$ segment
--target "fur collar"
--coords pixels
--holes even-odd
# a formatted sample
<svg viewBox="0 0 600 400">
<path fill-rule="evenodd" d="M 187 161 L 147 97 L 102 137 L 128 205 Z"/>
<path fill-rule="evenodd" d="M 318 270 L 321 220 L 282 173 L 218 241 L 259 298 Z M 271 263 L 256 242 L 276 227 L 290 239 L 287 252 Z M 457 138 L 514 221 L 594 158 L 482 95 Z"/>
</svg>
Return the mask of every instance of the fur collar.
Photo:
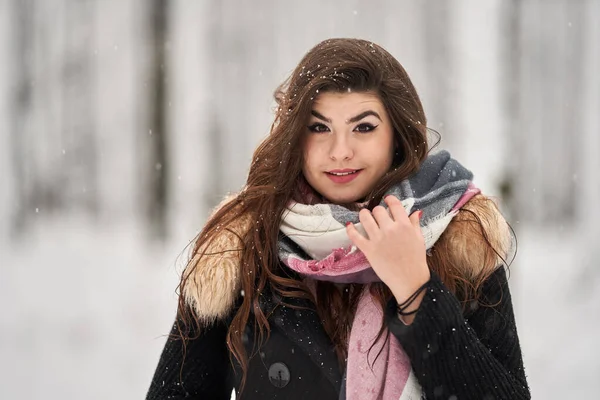
<svg viewBox="0 0 600 400">
<path fill-rule="evenodd" d="M 183 294 L 186 304 L 192 308 L 202 324 L 209 324 L 217 320 L 221 320 L 227 317 L 233 308 L 241 289 L 239 263 L 241 244 L 240 240 L 232 231 L 241 236 L 249 229 L 251 219 L 249 215 L 243 215 L 238 218 L 226 229 L 222 227 L 221 232 L 209 245 L 204 257 L 199 257 L 200 251 L 193 255 L 183 274 L 189 274 L 187 282 L 183 289 Z M 210 217 L 223 206 L 235 199 L 236 195 L 229 195 L 214 210 Z"/>
<path fill-rule="evenodd" d="M 233 309 L 240 293 L 240 271 L 239 260 L 241 244 L 239 239 L 232 231 L 241 236 L 250 228 L 251 220 L 249 214 L 238 218 L 219 234 L 208 248 L 206 254 L 202 259 L 195 253 L 183 274 L 190 274 L 183 291 L 184 300 L 195 312 L 202 324 L 209 324 L 226 318 Z M 466 204 L 450 224 L 440 240 L 446 240 L 453 252 L 450 256 L 454 265 L 463 266 L 466 278 L 476 275 L 484 268 L 490 273 L 507 258 L 511 250 L 512 238 L 511 232 L 507 223 L 492 200 L 482 195 L 477 195 Z M 465 226 L 464 221 L 473 221 L 472 214 L 477 216 L 486 230 L 488 240 L 499 253 L 497 258 L 490 260 L 488 248 L 480 231 L 471 224 Z M 235 196 L 228 196 L 215 208 L 215 212 L 235 198 Z"/>
</svg>

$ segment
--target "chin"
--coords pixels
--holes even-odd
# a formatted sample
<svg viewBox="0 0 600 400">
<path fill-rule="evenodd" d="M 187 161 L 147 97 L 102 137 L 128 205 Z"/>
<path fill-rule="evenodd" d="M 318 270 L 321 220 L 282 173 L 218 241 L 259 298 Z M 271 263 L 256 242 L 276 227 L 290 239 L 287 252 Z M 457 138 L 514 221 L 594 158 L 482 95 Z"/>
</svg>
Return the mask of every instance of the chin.
<svg viewBox="0 0 600 400">
<path fill-rule="evenodd" d="M 339 196 L 332 195 L 334 196 L 329 196 L 325 195 L 324 197 L 330 202 L 334 204 L 347 204 L 357 202 L 364 198 L 364 195 L 353 195 Z"/>
</svg>

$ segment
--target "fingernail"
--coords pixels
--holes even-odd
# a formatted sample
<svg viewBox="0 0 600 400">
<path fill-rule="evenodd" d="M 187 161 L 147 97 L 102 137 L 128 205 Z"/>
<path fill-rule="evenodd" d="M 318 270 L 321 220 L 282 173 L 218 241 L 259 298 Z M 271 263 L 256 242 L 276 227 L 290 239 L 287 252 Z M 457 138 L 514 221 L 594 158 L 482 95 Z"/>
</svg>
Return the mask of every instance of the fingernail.
<svg viewBox="0 0 600 400">
<path fill-rule="evenodd" d="M 421 210 L 419 210 L 419 214 L 418 217 L 420 220 L 423 214 L 423 211 Z"/>
<path fill-rule="evenodd" d="M 348 222 L 347 221 L 346 226 L 349 226 L 351 223 L 352 222 Z"/>
</svg>

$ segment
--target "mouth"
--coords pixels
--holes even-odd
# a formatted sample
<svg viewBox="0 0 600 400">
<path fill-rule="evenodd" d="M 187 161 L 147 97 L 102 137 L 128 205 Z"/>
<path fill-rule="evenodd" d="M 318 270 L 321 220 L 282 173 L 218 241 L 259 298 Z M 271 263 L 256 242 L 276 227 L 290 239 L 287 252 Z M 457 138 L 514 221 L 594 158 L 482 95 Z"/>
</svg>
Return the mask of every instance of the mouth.
<svg viewBox="0 0 600 400">
<path fill-rule="evenodd" d="M 360 173 L 362 169 L 345 169 L 341 170 L 335 170 L 327 171 L 326 173 L 329 179 L 336 183 L 341 183 L 339 184 L 347 183 L 355 179 Z"/>
</svg>

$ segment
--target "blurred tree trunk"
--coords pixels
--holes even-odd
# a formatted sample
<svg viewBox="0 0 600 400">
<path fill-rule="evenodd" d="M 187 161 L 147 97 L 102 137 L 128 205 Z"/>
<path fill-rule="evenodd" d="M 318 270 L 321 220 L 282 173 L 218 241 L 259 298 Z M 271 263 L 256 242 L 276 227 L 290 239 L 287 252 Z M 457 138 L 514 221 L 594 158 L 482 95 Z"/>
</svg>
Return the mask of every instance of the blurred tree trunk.
<svg viewBox="0 0 600 400">
<path fill-rule="evenodd" d="M 581 236 L 581 252 L 588 255 L 585 259 L 586 265 L 580 281 L 584 289 L 583 293 L 588 294 L 596 290 L 600 282 L 600 269 L 597 262 L 600 257 L 600 247 L 597 242 L 600 235 L 600 182 L 600 112 L 600 73 L 600 46 L 600 26 L 597 20 L 600 13 L 600 2 L 593 0 L 588 0 L 582 20 L 584 34 L 583 53 L 584 76 L 583 99 L 582 105 L 583 113 L 582 145 L 579 154 L 581 187 L 576 196 L 576 214 L 580 222 Z"/>
<path fill-rule="evenodd" d="M 62 125 L 57 136 L 61 137 L 62 149 L 55 148 L 54 151 L 62 151 L 63 157 L 59 176 L 46 182 L 53 185 L 56 180 L 60 180 L 59 192 L 54 194 L 57 199 L 57 208 L 68 210 L 75 206 L 94 216 L 98 216 L 98 153 L 96 125 L 93 109 L 92 49 L 93 19 L 93 1 L 68 0 L 65 5 L 65 42 L 61 57 L 62 97 Z M 54 117 L 47 110 L 44 115 L 50 119 Z M 50 104 L 45 108 L 51 110 Z M 50 93 L 48 99 L 53 97 Z M 52 126 L 49 122 L 46 126 Z"/>
<path fill-rule="evenodd" d="M 504 189 L 509 192 L 514 190 L 513 210 L 518 210 L 520 222 L 529 222 L 541 226 L 550 224 L 565 227 L 571 226 L 575 215 L 576 194 L 579 186 L 578 180 L 579 156 L 582 143 L 583 59 L 583 32 L 584 2 L 530 0 L 532 1 L 512 1 L 514 15 L 510 19 L 509 43 L 518 54 L 511 57 L 517 64 L 510 67 L 514 85 L 509 96 L 509 109 L 514 118 L 511 122 L 512 149 L 515 154 L 511 177 L 507 178 Z"/>
<path fill-rule="evenodd" d="M 169 163 L 167 157 L 167 86 L 166 73 L 168 38 L 169 0 L 153 0 L 149 6 L 150 14 L 150 27 L 149 32 L 151 36 L 150 57 L 149 101 L 148 108 L 149 124 L 147 145 L 149 152 L 149 156 L 143 168 L 143 175 L 147 177 L 147 186 L 144 191 L 146 217 L 150 227 L 152 236 L 163 240 L 167 235 L 167 215 Z"/>
<path fill-rule="evenodd" d="M 93 24 L 92 2 L 87 1 L 63 0 L 50 4 L 27 0 L 14 2 L 15 21 L 14 26 L 15 47 L 14 64 L 15 97 L 13 103 L 11 138 L 13 168 L 15 175 L 16 204 L 13 221 L 13 229 L 18 232 L 26 228 L 35 213 L 50 214 L 56 212 L 65 213 L 81 210 L 88 214 L 97 215 L 98 209 L 97 199 L 98 155 L 93 107 L 91 43 Z"/>
<path fill-rule="evenodd" d="M 208 89 L 214 98 L 215 112 L 211 127 L 219 130 L 220 134 L 214 134 L 210 141 L 213 151 L 211 158 L 211 165 L 213 172 L 210 195 L 222 197 L 225 191 L 234 191 L 243 185 L 244 178 L 242 171 L 246 170 L 247 150 L 253 146 L 249 142 L 249 135 L 244 132 L 248 130 L 250 110 L 249 104 L 251 87 L 256 82 L 249 77 L 252 69 L 252 56 L 257 52 L 255 38 L 257 28 L 254 24 L 252 9 L 255 7 L 254 3 L 241 3 L 215 1 L 211 3 L 211 14 L 215 23 L 211 26 L 211 45 L 208 58 L 214 65 L 214 78 Z M 230 118 L 233 114 L 237 118 Z"/>
<path fill-rule="evenodd" d="M 448 107 L 450 103 L 447 97 L 452 95 L 456 91 L 453 87 L 454 83 L 450 77 L 455 73 L 455 69 L 451 39 L 453 30 L 451 12 L 454 2 L 420 2 L 422 8 L 421 15 L 422 23 L 420 24 L 425 50 L 423 54 L 423 64 L 427 70 L 428 84 L 431 94 L 426 112 L 428 116 L 428 127 L 437 131 L 442 132 L 443 148 L 451 147 L 455 141 L 456 128 L 452 113 Z M 429 139 L 436 140 L 439 138 L 435 135 Z"/>
<path fill-rule="evenodd" d="M 34 2 L 30 0 L 20 0 L 13 3 L 16 18 L 12 22 L 15 54 L 13 55 L 14 65 L 14 97 L 11 101 L 12 105 L 10 138 L 11 148 L 11 161 L 13 165 L 16 201 L 12 219 L 12 233 L 16 235 L 21 233 L 27 222 L 30 204 L 28 204 L 28 190 L 32 178 L 26 169 L 26 161 L 25 140 L 29 135 L 31 129 L 33 88 L 32 69 L 33 37 L 33 23 L 32 19 Z"/>
<path fill-rule="evenodd" d="M 519 128 L 520 100 L 519 92 L 520 72 L 519 64 L 522 56 L 521 35 L 521 28 L 522 0 L 512 0 L 502 3 L 501 26 L 501 58 L 506 61 L 502 64 L 501 81 L 505 83 L 503 96 L 504 102 L 504 113 L 507 121 L 506 125 L 508 140 L 507 154 L 512 155 L 506 161 L 505 169 L 506 173 L 500 184 L 500 193 L 509 221 L 518 221 L 521 216 L 516 195 L 516 186 L 519 179 L 519 171 L 521 167 L 518 162 L 523 149 L 519 140 L 521 133 Z"/>
<path fill-rule="evenodd" d="M 233 63 L 226 61 L 241 54 L 237 52 L 226 53 L 229 45 L 228 32 L 223 27 L 223 20 L 238 26 L 242 25 L 227 16 L 225 4 L 218 0 L 210 0 L 207 12 L 215 17 L 211 19 L 209 31 L 208 59 L 211 60 L 215 78 L 208 82 L 207 91 L 213 95 L 214 101 L 210 103 L 208 126 L 209 131 L 206 144 L 209 149 L 207 164 L 211 170 L 207 180 L 208 184 L 204 196 L 204 205 L 209 210 L 216 206 L 231 187 L 226 187 L 232 182 L 231 175 L 228 176 L 227 170 L 233 171 L 241 165 L 234 166 L 226 161 L 228 157 L 227 151 L 227 133 L 232 130 L 228 127 L 237 121 L 228 121 L 223 117 L 228 111 L 227 102 L 229 98 L 228 94 L 232 92 L 232 80 L 237 75 L 229 73 L 228 69 L 245 63 Z M 248 37 L 242 34 L 241 38 Z M 242 95 L 242 90 L 237 92 Z"/>
</svg>

